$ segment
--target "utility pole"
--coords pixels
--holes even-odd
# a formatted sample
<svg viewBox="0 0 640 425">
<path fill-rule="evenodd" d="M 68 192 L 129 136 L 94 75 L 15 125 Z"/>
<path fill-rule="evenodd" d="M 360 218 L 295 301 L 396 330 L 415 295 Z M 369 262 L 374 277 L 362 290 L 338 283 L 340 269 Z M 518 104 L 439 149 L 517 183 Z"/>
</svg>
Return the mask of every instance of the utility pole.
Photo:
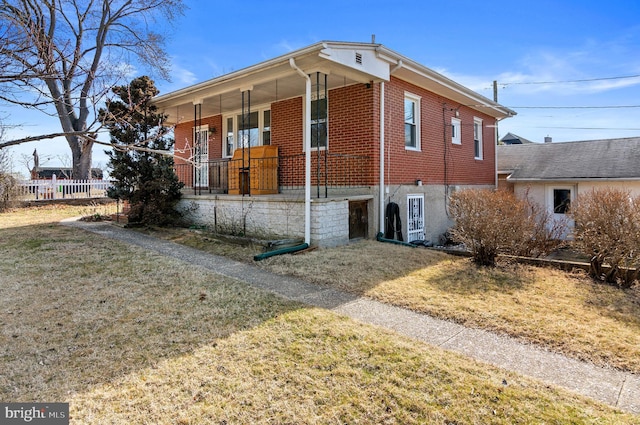
<svg viewBox="0 0 640 425">
<path fill-rule="evenodd" d="M 497 80 L 494 80 L 493 83 L 493 98 L 494 102 L 498 103 L 498 93 L 497 84 Z"/>
</svg>

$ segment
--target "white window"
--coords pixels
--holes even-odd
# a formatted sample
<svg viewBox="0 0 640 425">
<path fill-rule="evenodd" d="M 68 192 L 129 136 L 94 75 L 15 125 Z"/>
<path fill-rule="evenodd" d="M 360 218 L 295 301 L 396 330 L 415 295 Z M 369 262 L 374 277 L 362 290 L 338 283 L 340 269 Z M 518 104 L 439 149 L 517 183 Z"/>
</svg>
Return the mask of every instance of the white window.
<svg viewBox="0 0 640 425">
<path fill-rule="evenodd" d="M 223 154 L 226 158 L 232 156 L 235 148 L 234 125 L 234 121 L 233 117 L 227 117 L 225 124 L 225 145 Z"/>
<path fill-rule="evenodd" d="M 425 239 L 424 202 L 424 195 L 408 195 L 407 200 L 407 209 L 408 213 L 407 222 L 407 238 L 408 242 Z"/>
<path fill-rule="evenodd" d="M 483 142 L 482 138 L 483 132 L 483 124 L 482 119 L 478 118 L 474 118 L 473 131 L 474 129 L 474 158 L 479 160 L 483 159 Z"/>
<path fill-rule="evenodd" d="M 208 187 L 208 173 L 209 147 L 208 126 L 202 126 L 198 127 L 193 127 L 193 134 L 194 146 L 193 159 L 195 164 L 194 171 L 194 187 Z"/>
<path fill-rule="evenodd" d="M 263 117 L 262 138 L 262 145 L 271 145 L 271 111 L 266 109 L 263 113 Z"/>
<path fill-rule="evenodd" d="M 451 118 L 451 131 L 452 143 L 455 144 L 461 144 L 461 120 L 457 118 Z"/>
<path fill-rule="evenodd" d="M 405 148 L 409 150 L 420 150 L 420 97 L 407 93 L 405 93 L 404 104 L 404 118 Z"/>
<path fill-rule="evenodd" d="M 311 148 L 327 148 L 328 136 L 328 103 L 326 98 L 322 93 L 317 99 L 314 93 L 311 102 Z"/>
<path fill-rule="evenodd" d="M 226 158 L 232 156 L 235 149 L 254 146 L 267 145 L 271 144 L 271 115 L 269 109 L 258 109 L 248 114 L 242 115 L 240 112 L 233 115 L 224 117 L 223 121 L 225 138 L 224 140 L 223 153 Z"/>
</svg>

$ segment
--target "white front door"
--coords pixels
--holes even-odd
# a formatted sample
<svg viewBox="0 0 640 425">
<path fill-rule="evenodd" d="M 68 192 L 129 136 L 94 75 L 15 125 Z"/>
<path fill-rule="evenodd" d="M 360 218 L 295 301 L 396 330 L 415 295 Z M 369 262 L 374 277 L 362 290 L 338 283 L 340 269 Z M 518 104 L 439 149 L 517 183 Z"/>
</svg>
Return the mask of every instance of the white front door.
<svg viewBox="0 0 640 425">
<path fill-rule="evenodd" d="M 407 241 L 410 242 L 425 239 L 424 201 L 424 195 L 408 195 L 407 200 L 407 209 L 408 213 L 407 224 Z"/>
</svg>

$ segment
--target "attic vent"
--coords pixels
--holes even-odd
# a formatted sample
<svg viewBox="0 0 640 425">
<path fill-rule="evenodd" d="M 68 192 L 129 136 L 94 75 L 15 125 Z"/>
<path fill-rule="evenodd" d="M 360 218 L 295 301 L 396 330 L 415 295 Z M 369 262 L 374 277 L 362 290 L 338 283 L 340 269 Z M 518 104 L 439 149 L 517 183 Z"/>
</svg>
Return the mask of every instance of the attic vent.
<svg viewBox="0 0 640 425">
<path fill-rule="evenodd" d="M 362 54 L 357 52 L 355 54 L 355 62 L 360 65 L 362 65 Z"/>
</svg>

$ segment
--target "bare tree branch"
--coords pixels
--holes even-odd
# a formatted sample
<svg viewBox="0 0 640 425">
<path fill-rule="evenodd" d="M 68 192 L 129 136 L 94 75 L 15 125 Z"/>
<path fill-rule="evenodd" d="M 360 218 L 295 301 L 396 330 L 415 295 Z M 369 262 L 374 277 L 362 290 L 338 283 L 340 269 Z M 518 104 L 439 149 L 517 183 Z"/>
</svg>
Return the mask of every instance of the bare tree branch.
<svg viewBox="0 0 640 425">
<path fill-rule="evenodd" d="M 151 23 L 170 23 L 176 15 L 181 14 L 184 6 L 181 0 L 0 0 L 0 99 L 16 105 L 55 112 L 60 122 L 62 131 L 53 137 L 64 135 L 71 149 L 74 175 L 88 176 L 91 165 L 91 148 L 96 141 L 87 135 L 96 132 L 95 123 L 89 123 L 90 116 L 96 114 L 95 106 L 102 101 L 109 88 L 124 77 L 121 57 L 130 52 L 141 62 L 164 77 L 168 77 L 168 61 L 163 49 L 164 38 L 153 30 Z M 25 143 L 33 140 L 26 138 L 21 141 L 4 142 L 14 144 Z M 50 139 L 49 135 L 42 135 L 39 140 Z"/>
</svg>

